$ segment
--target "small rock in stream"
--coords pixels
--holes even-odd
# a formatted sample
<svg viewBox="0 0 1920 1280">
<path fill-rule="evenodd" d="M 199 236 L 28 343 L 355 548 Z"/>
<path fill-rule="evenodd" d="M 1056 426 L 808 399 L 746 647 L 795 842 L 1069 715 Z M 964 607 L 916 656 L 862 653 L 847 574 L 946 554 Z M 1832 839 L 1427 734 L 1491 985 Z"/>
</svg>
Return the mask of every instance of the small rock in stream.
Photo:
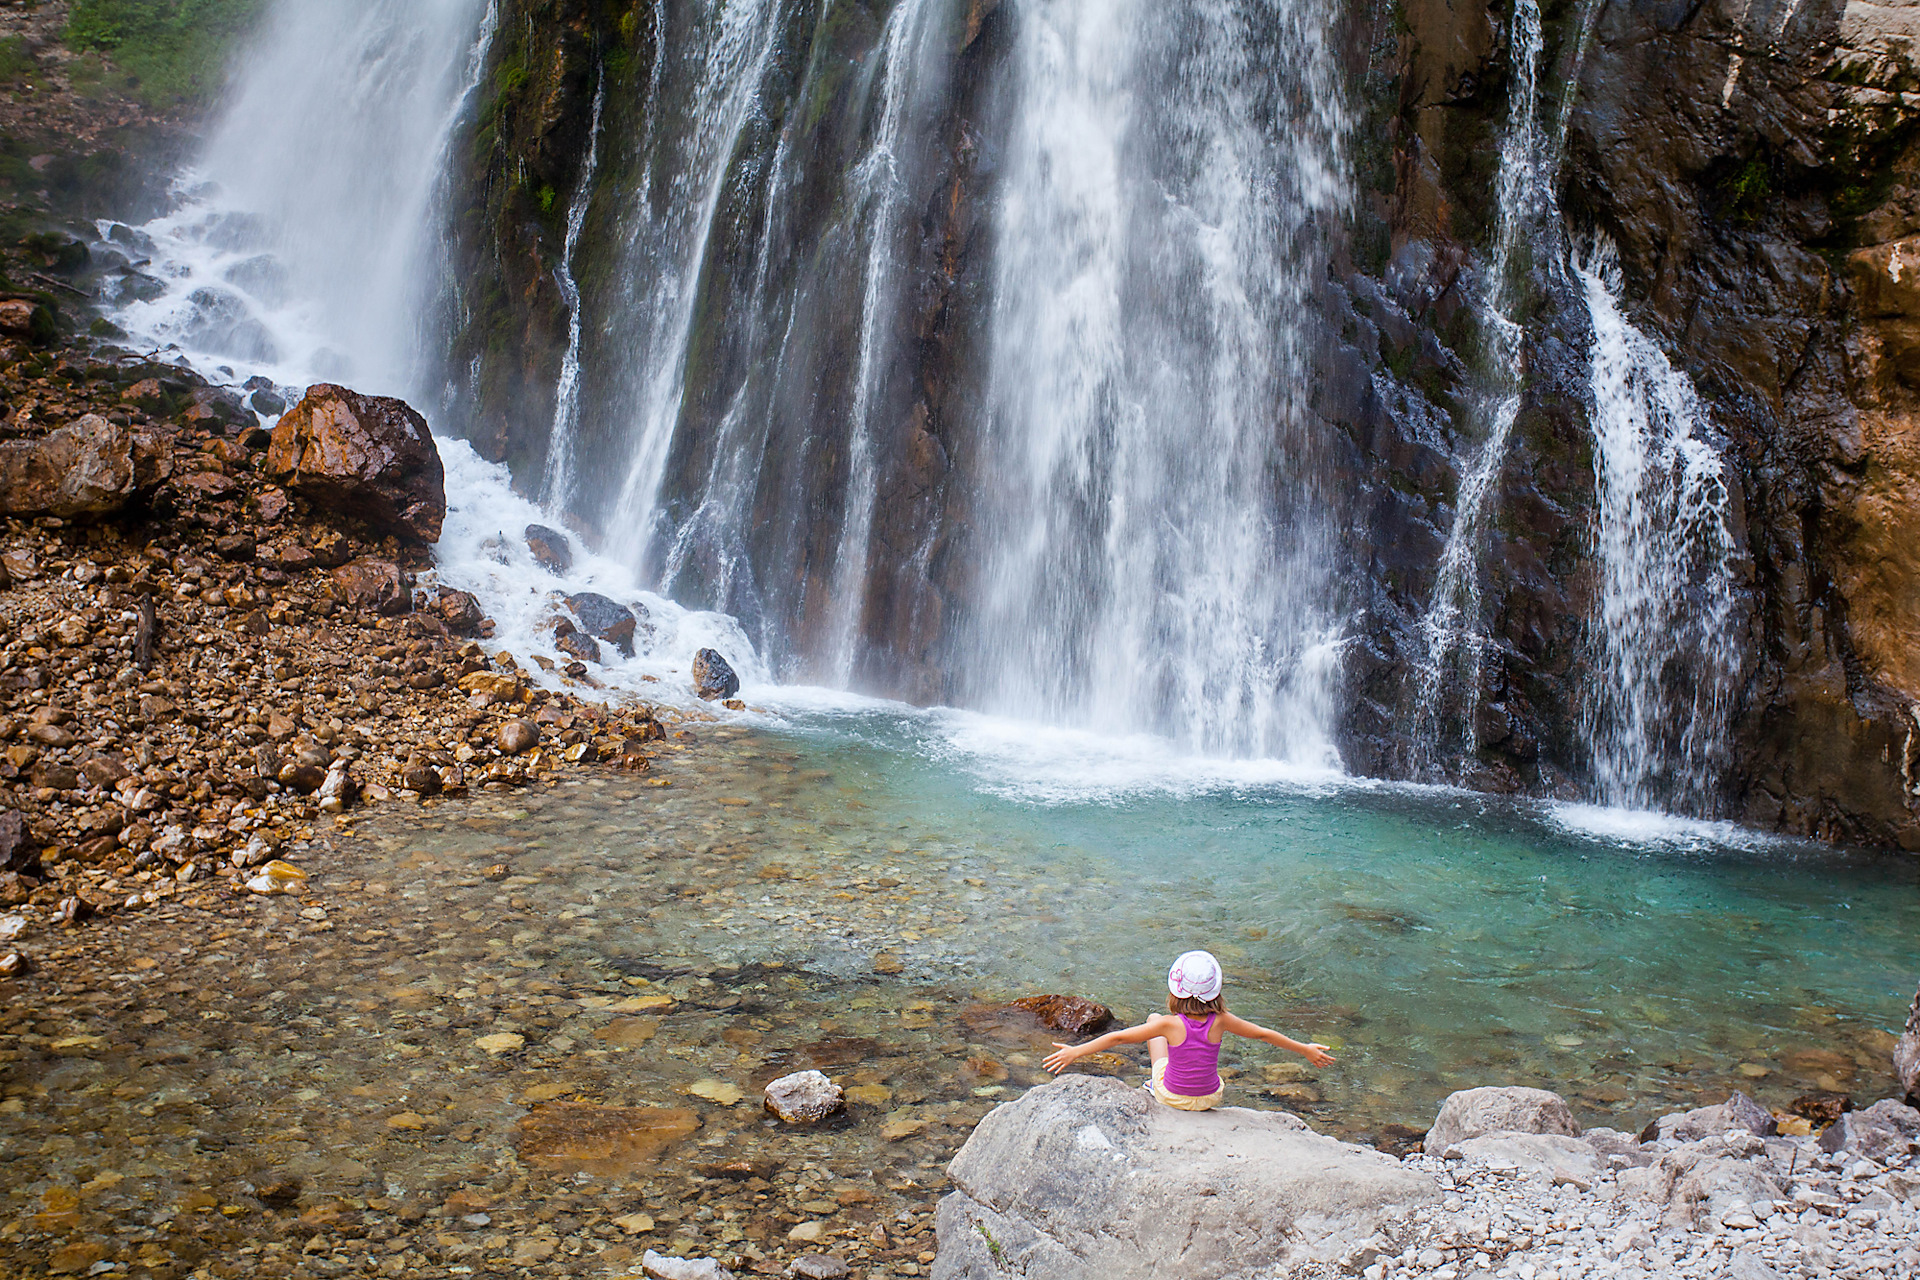
<svg viewBox="0 0 1920 1280">
<path fill-rule="evenodd" d="M 500 726 L 496 739 L 501 750 L 513 755 L 523 754 L 538 745 L 541 739 L 541 731 L 533 722 L 523 718 L 508 721 Z"/>
<path fill-rule="evenodd" d="M 781 1077 L 769 1083 L 764 1090 L 764 1108 L 787 1124 L 814 1124 L 845 1107 L 844 1091 L 819 1070 L 806 1070 Z"/>
<path fill-rule="evenodd" d="M 572 551 L 570 542 L 564 534 L 545 526 L 535 524 L 525 527 L 524 535 L 527 546 L 537 563 L 550 572 L 560 575 L 570 572 L 572 565 Z"/>
<path fill-rule="evenodd" d="M 734 1274 L 710 1258 L 693 1260 L 664 1256 L 650 1249 L 643 1255 L 642 1266 L 644 1274 L 654 1280 L 734 1280 Z"/>
</svg>

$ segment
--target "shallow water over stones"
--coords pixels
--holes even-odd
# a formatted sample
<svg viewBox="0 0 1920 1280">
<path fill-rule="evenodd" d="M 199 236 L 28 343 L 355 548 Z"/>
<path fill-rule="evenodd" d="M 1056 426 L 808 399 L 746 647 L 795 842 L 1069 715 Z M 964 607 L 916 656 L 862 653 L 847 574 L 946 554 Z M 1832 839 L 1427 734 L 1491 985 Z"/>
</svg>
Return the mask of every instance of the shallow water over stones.
<svg viewBox="0 0 1920 1280">
<path fill-rule="evenodd" d="M 77 934 L 28 937 L 43 972 L 7 988 L 0 1135 L 11 1197 L 0 1253 L 25 1267 L 118 1265 L 134 1272 L 465 1274 L 464 1267 L 591 1275 L 624 1270 L 645 1246 L 770 1265 L 811 1248 L 851 1255 L 867 1275 L 918 1275 L 944 1162 L 988 1108 L 1039 1081 L 1049 1035 L 984 1007 L 1036 991 L 1078 991 L 1134 1019 L 1157 1003 L 1167 956 L 1210 943 L 1226 962 L 1235 1010 L 1335 1046 L 1342 1064 L 1322 1073 L 1259 1045 L 1228 1048 L 1229 1100 L 1301 1111 L 1320 1129 L 1356 1137 L 1424 1127 L 1445 1092 L 1476 1083 L 1538 1083 L 1567 1092 L 1583 1121 L 1633 1129 L 1654 1113 L 1740 1087 L 1775 1106 L 1816 1086 L 1849 1089 L 1864 1100 L 1891 1093 L 1886 1037 L 1919 954 L 1900 918 L 1917 901 L 1911 867 L 1781 849 L 1676 853 L 1556 836 L 1532 817 L 1449 793 L 1256 791 L 1038 805 L 998 796 L 951 760 L 862 731 L 717 728 L 692 747 L 665 747 L 651 775 L 585 774 L 551 789 L 371 811 L 294 858 L 312 873 L 301 896 L 168 906 L 181 919 L 111 918 Z M 813 1067 L 847 1087 L 848 1111 L 814 1129 L 785 1128 L 759 1110 L 765 1081 Z M 1096 1068 L 1141 1075 L 1137 1063 L 1114 1057 Z"/>
</svg>

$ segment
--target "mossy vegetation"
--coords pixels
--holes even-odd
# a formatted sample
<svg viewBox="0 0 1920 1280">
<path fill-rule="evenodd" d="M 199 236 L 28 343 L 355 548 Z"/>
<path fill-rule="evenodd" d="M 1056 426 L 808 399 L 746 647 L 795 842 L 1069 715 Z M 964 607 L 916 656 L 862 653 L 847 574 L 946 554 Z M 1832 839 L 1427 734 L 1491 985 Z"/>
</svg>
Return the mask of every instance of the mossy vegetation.
<svg viewBox="0 0 1920 1280">
<path fill-rule="evenodd" d="M 226 64 L 238 40 L 250 29 L 264 8 L 265 0 L 75 0 L 64 38 L 75 52 L 101 55 L 113 69 L 99 74 L 108 87 L 131 94 L 152 107 L 166 108 L 203 102 L 222 87 Z"/>
</svg>

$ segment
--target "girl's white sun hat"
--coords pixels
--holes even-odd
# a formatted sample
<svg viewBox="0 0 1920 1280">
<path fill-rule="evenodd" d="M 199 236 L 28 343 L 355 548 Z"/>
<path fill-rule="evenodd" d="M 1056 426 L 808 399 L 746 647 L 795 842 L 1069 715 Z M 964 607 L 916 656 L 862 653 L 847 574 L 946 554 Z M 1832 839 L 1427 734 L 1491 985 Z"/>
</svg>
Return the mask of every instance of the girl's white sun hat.
<svg viewBox="0 0 1920 1280">
<path fill-rule="evenodd" d="M 1222 990 L 1223 976 L 1220 964 L 1212 954 L 1201 949 L 1181 954 L 1169 971 L 1168 988 L 1172 996 L 1207 1001 L 1215 999 Z"/>
</svg>

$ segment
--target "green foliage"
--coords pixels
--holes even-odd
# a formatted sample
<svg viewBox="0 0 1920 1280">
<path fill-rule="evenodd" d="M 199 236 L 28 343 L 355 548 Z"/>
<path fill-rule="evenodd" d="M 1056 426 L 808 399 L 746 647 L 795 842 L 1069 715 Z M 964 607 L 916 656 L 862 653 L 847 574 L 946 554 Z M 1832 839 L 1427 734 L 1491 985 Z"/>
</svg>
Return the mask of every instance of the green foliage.
<svg viewBox="0 0 1920 1280">
<path fill-rule="evenodd" d="M 226 62 L 236 41 L 249 29 L 263 8 L 264 0 L 75 0 L 66 29 L 67 44 L 78 52 L 97 52 L 109 58 L 122 75 L 119 87 L 134 92 L 151 105 L 164 106 L 205 100 L 221 88 Z"/>
<path fill-rule="evenodd" d="M 553 212 L 557 198 L 557 194 L 555 189 L 550 183 L 541 185 L 535 198 L 543 215 L 549 215 Z"/>
<path fill-rule="evenodd" d="M 1772 191 L 1772 178 L 1770 168 L 1764 159 L 1755 157 L 1720 182 L 1720 193 L 1729 217 L 1735 222 L 1750 224 L 1759 218 Z"/>
<path fill-rule="evenodd" d="M 24 40 L 19 38 L 0 39 L 0 84 L 11 84 L 31 77 L 38 69 L 38 64 L 27 51 Z"/>
</svg>

